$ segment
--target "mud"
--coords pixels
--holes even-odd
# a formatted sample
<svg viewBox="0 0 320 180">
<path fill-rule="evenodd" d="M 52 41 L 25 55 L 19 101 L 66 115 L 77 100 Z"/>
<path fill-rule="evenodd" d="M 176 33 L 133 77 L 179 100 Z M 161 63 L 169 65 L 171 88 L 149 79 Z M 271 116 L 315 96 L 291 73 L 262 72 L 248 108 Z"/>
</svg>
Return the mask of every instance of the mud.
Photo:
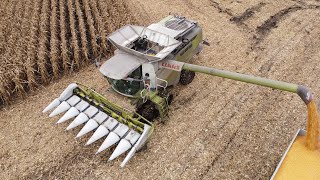
<svg viewBox="0 0 320 180">
<path fill-rule="evenodd" d="M 256 42 L 255 43 L 257 44 L 261 42 L 270 32 L 272 29 L 277 28 L 279 22 L 285 18 L 291 13 L 301 10 L 312 9 L 319 9 L 320 7 L 320 6 L 314 5 L 307 5 L 304 3 L 300 1 L 297 2 L 303 6 L 296 5 L 286 8 L 280 11 L 273 15 L 268 19 L 261 25 L 256 28 L 256 34 L 258 34 L 254 36 Z"/>
<path fill-rule="evenodd" d="M 259 12 L 262 7 L 266 5 L 266 3 L 262 3 L 263 2 L 259 3 L 260 4 L 254 6 L 247 9 L 246 10 L 246 11 L 239 16 L 233 17 L 230 19 L 230 21 L 240 24 L 242 23 L 251 17 L 257 12 Z"/>
<path fill-rule="evenodd" d="M 264 22 L 261 26 L 258 26 L 256 30 L 258 35 L 258 36 L 256 39 L 256 43 L 258 43 L 262 41 L 265 37 L 272 29 L 277 28 L 277 24 L 286 16 L 290 13 L 303 9 L 302 8 L 301 6 L 293 6 L 288 8 L 287 8 L 280 11 L 274 15 L 270 16 L 270 18 L 265 21 Z"/>
<path fill-rule="evenodd" d="M 233 15 L 230 9 L 226 8 L 225 8 L 222 6 L 217 2 L 213 0 L 211 0 L 212 3 L 211 4 L 214 8 L 218 10 L 219 13 L 224 13 L 230 16 L 234 16 Z"/>
</svg>

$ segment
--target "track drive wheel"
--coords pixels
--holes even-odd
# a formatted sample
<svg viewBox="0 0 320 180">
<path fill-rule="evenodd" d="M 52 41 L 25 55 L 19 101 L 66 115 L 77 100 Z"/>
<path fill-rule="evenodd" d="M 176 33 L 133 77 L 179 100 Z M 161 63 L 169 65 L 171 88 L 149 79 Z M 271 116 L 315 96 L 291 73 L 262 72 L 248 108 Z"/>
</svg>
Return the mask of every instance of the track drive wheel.
<svg viewBox="0 0 320 180">
<path fill-rule="evenodd" d="M 155 118 L 157 118 L 159 116 L 159 112 L 156 108 L 155 104 L 148 100 L 147 102 L 143 104 L 138 108 L 137 113 L 139 114 L 148 120 L 152 122 L 154 122 Z"/>
<path fill-rule="evenodd" d="M 174 97 L 172 93 L 167 89 L 158 89 L 159 91 L 159 96 L 163 98 L 166 98 L 167 100 L 168 105 L 172 105 L 171 104 L 173 100 L 173 96 Z"/>
<path fill-rule="evenodd" d="M 193 80 L 195 76 L 195 72 L 186 70 L 182 70 L 180 75 L 180 79 L 179 81 L 182 85 L 186 85 L 191 83 Z"/>
</svg>

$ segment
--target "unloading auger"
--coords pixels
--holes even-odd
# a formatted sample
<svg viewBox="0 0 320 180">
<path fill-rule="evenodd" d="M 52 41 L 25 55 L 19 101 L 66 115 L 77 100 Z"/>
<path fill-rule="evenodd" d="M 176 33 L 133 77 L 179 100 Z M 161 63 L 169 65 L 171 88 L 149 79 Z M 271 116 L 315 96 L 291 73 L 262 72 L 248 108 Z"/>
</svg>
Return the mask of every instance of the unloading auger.
<svg viewBox="0 0 320 180">
<path fill-rule="evenodd" d="M 120 94 L 133 99 L 133 102 L 136 106 L 136 111 L 132 112 L 116 105 L 95 91 L 83 85 L 74 83 L 69 85 L 60 96 L 45 108 L 43 112 L 47 112 L 53 110 L 49 116 L 52 117 L 61 113 L 66 112 L 57 123 L 61 123 L 73 118 L 75 118 L 67 128 L 67 130 L 71 129 L 85 123 L 85 124 L 76 137 L 80 137 L 92 131 L 95 131 L 87 143 L 88 145 L 102 138 L 106 137 L 97 153 L 102 151 L 114 145 L 118 144 L 109 160 L 111 160 L 128 151 L 129 152 L 120 166 L 122 167 L 132 158 L 134 154 L 144 146 L 154 130 L 154 126 L 153 121 L 159 116 L 160 121 L 168 118 L 168 110 L 173 97 L 168 88 L 178 84 L 186 85 L 192 82 L 196 72 L 235 80 L 295 93 L 299 95 L 304 102 L 308 104 L 313 100 L 313 96 L 309 89 L 300 85 L 278 81 L 222 70 L 191 64 L 189 63 L 194 55 L 199 54 L 202 50 L 204 45 L 210 45 L 207 41 L 202 39 L 202 30 L 197 23 L 180 16 L 169 16 L 159 22 L 146 27 L 129 25 L 125 26 L 111 34 L 107 39 L 117 48 L 113 56 L 109 59 L 100 67 L 100 71 L 106 78 L 108 82 L 114 90 Z"/>
<path fill-rule="evenodd" d="M 269 79 L 260 77 L 233 72 L 222 70 L 191 64 L 189 64 L 185 63 L 182 69 L 190 71 L 202 73 L 211 75 L 225 78 L 248 83 L 255 84 L 260 86 L 269 87 L 271 88 L 289 92 L 295 93 L 299 95 L 306 105 L 312 101 L 313 99 L 313 95 L 309 88 L 305 87 L 306 86 L 296 84 L 279 81 Z"/>
</svg>

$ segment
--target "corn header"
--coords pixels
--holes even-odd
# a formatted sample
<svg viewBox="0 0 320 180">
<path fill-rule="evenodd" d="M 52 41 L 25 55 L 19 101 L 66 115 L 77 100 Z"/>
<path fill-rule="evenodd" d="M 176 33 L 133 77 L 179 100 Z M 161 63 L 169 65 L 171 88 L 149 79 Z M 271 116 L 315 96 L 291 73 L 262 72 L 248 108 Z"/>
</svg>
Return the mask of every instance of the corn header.
<svg viewBox="0 0 320 180">
<path fill-rule="evenodd" d="M 61 123 L 73 118 L 75 118 L 67 128 L 67 130 L 71 129 L 80 125 L 85 124 L 76 137 L 80 137 L 90 132 L 94 132 L 90 139 L 88 140 L 87 145 L 93 143 L 99 139 L 106 138 L 97 153 L 117 144 L 117 146 L 109 159 L 111 160 L 128 151 L 128 153 L 121 165 L 122 167 L 131 159 L 134 154 L 144 146 L 152 133 L 154 128 L 153 121 L 157 118 L 162 121 L 167 119 L 169 107 L 173 97 L 168 88 L 180 83 L 184 85 L 191 83 L 194 78 L 196 72 L 222 77 L 296 93 L 301 97 L 303 101 L 307 104 L 312 100 L 312 94 L 307 88 L 294 84 L 277 81 L 221 70 L 190 64 L 192 58 L 203 50 L 203 45 L 210 45 L 207 41 L 203 39 L 201 27 L 195 22 L 179 16 L 169 16 L 159 22 L 146 27 L 130 25 L 125 26 L 111 34 L 108 38 L 109 42 L 116 47 L 115 54 L 100 67 L 100 71 L 116 93 L 132 98 L 137 110 L 132 112 L 116 105 L 95 91 L 83 85 L 73 83 L 66 88 L 61 95 L 45 108 L 43 112 L 47 112 L 53 110 L 49 116 L 52 117 L 61 113 L 66 112 L 57 123 Z"/>
</svg>

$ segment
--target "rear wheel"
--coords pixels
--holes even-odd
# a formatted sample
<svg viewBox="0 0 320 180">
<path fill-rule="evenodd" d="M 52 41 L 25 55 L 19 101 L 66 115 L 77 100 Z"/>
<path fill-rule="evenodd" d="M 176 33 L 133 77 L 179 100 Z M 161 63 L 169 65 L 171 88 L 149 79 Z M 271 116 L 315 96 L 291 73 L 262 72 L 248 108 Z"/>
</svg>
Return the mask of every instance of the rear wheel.
<svg viewBox="0 0 320 180">
<path fill-rule="evenodd" d="M 180 75 L 180 79 L 179 81 L 182 85 L 186 85 L 191 83 L 193 80 L 195 76 L 195 72 L 186 70 L 182 70 Z"/>
</svg>

